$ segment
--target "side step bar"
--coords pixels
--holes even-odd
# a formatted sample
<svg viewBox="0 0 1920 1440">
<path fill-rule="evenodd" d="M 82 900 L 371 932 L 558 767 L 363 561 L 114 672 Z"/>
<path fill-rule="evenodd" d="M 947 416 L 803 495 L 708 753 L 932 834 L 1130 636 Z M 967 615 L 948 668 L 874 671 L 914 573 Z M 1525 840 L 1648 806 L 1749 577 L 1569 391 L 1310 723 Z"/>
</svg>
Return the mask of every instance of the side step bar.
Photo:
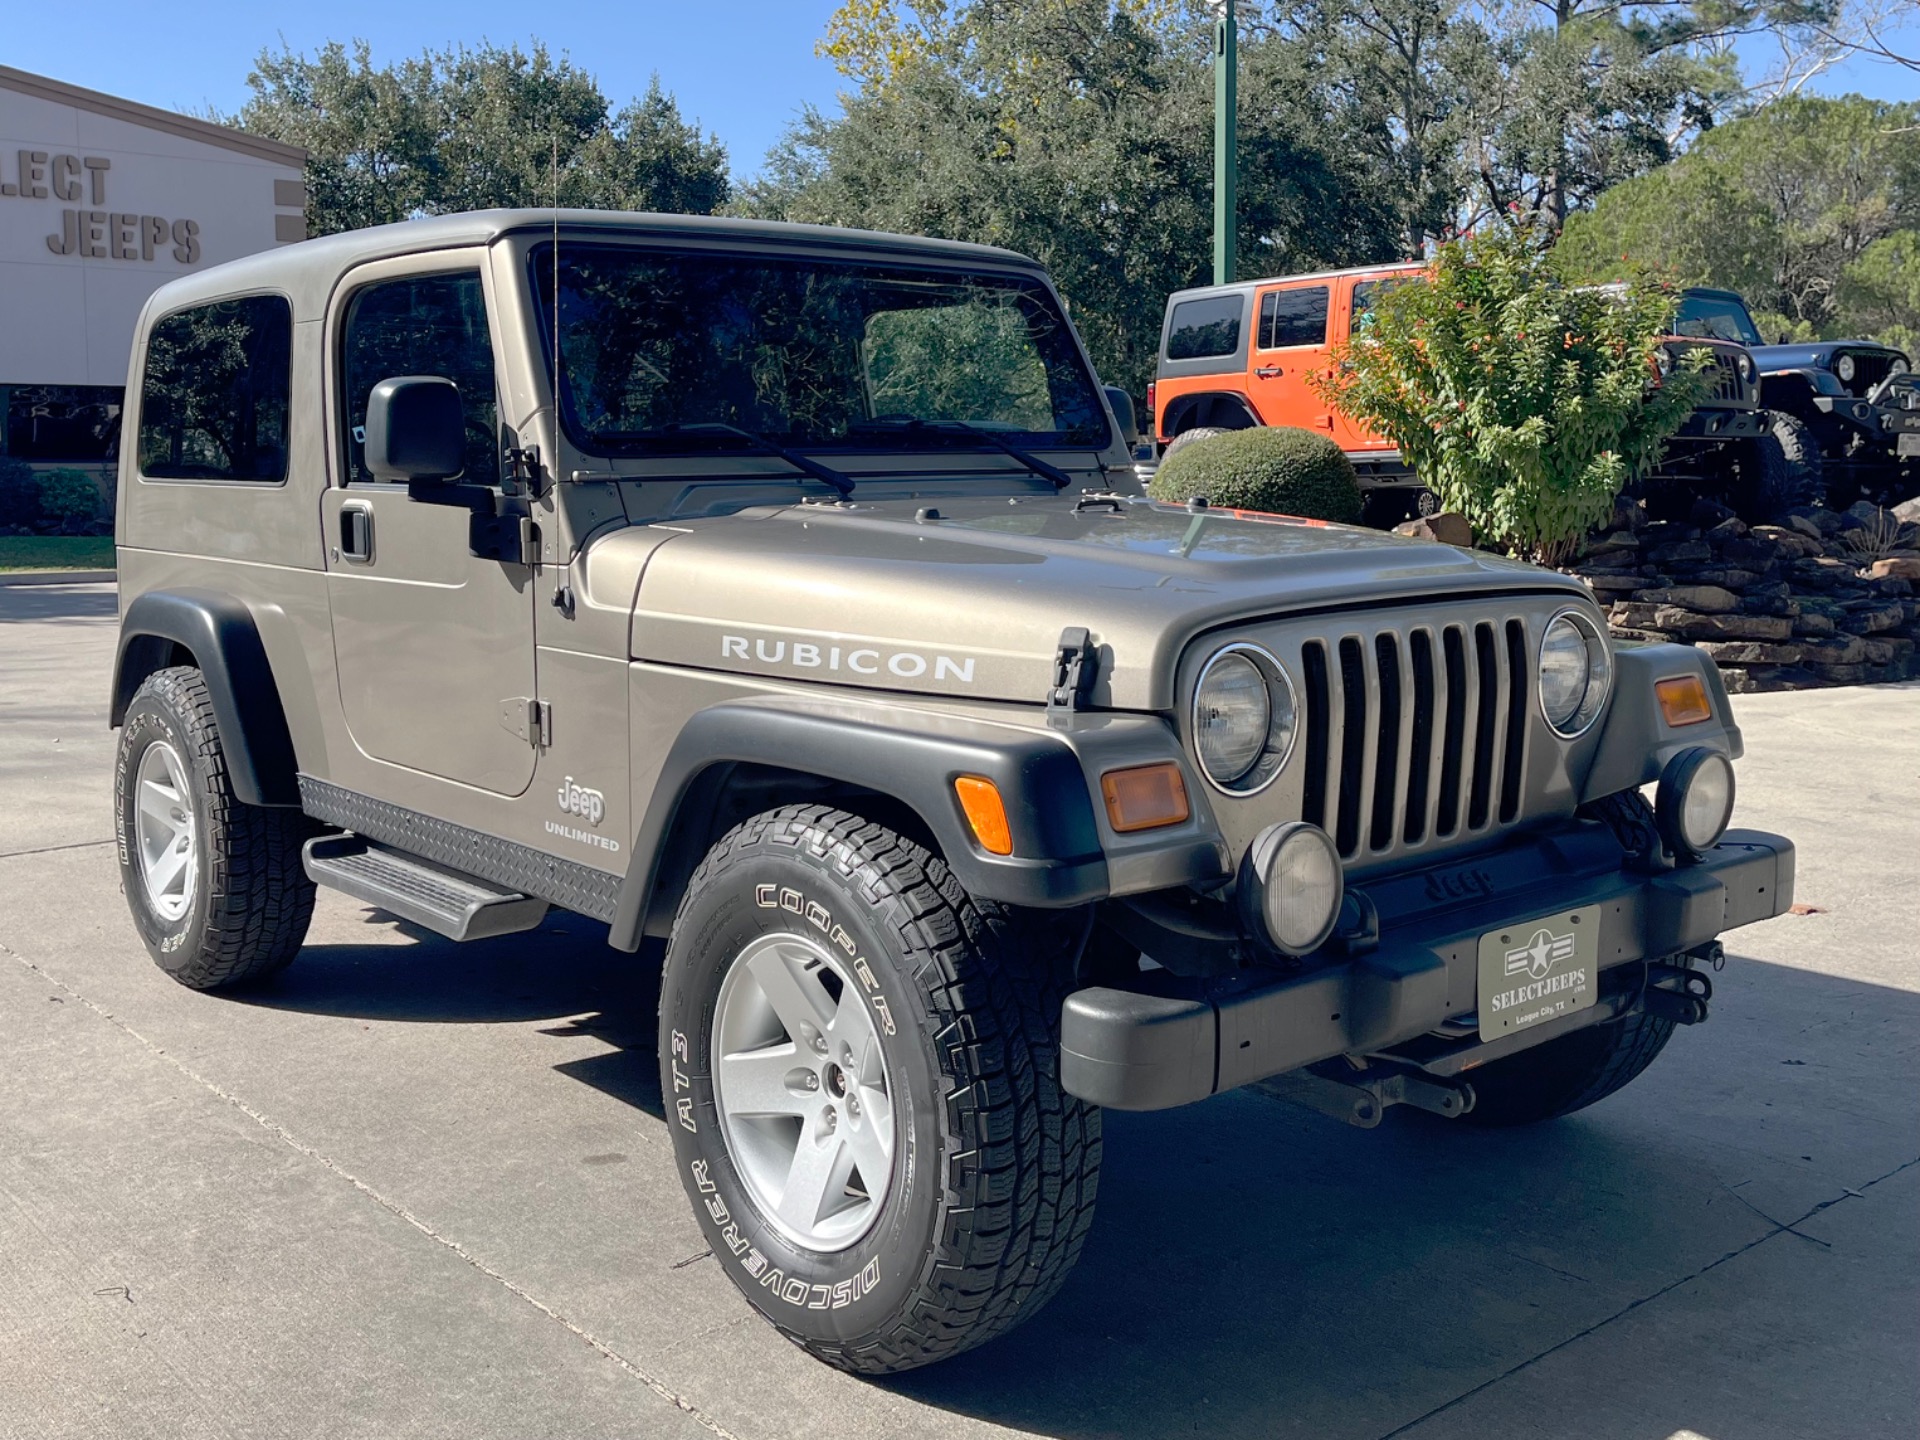
<svg viewBox="0 0 1920 1440">
<path fill-rule="evenodd" d="M 432 865 L 426 861 L 350 834 L 310 839 L 302 850 L 305 872 L 319 885 L 338 890 L 454 940 L 480 939 L 534 929 L 544 920 L 549 903 Z"/>
</svg>

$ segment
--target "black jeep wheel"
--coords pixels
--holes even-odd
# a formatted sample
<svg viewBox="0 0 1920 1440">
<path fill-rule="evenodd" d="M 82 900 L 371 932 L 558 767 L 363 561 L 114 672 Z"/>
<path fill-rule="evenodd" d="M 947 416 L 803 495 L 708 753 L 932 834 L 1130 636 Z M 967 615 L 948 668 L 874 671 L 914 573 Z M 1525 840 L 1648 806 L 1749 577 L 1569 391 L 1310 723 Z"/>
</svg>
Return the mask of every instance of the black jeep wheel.
<svg viewBox="0 0 1920 1440">
<path fill-rule="evenodd" d="M 1818 482 L 1803 465 L 1791 463 L 1781 440 L 1775 432 L 1740 441 L 1736 453 L 1738 474 L 1728 499 L 1742 519 L 1753 524 L 1781 522 L 1793 507 L 1820 503 Z"/>
<path fill-rule="evenodd" d="M 1824 470 L 1824 460 L 1816 435 L 1803 421 L 1789 414 L 1772 412 L 1771 437 L 1780 447 L 1780 457 L 1784 472 L 1782 483 L 1786 494 L 1790 496 L 1789 506 L 1825 504 L 1827 485 Z"/>
<path fill-rule="evenodd" d="M 115 771 L 116 839 L 125 895 L 142 939 L 159 968 L 190 989 L 211 990 L 261 978 L 286 966 L 300 949 L 310 921 L 316 890 L 301 863 L 301 847 L 312 827 L 299 811 L 246 805 L 234 798 L 221 739 L 204 680 L 197 669 L 175 666 L 147 677 L 128 706 L 119 740 Z"/>
<path fill-rule="evenodd" d="M 940 859 L 882 826 L 830 808 L 805 805 L 757 816 L 728 833 L 703 860 L 678 911 L 663 978 L 660 1026 L 662 1085 L 678 1170 L 715 1256 L 756 1309 L 814 1355 L 846 1370 L 881 1374 L 926 1365 L 997 1336 L 1041 1307 L 1074 1266 L 1092 1219 L 1101 1146 L 1099 1110 L 1065 1094 L 1058 1086 L 1058 1017 L 1072 975 L 1023 917 L 969 898 Z"/>
<path fill-rule="evenodd" d="M 1663 1050 L 1675 1027 L 1673 1021 L 1637 1011 L 1618 1021 L 1590 1026 L 1473 1070 L 1469 1075 L 1476 1097 L 1475 1105 L 1463 1118 L 1467 1123 L 1491 1127 L 1519 1126 L 1557 1118 L 1594 1104 L 1634 1080 Z"/>
</svg>

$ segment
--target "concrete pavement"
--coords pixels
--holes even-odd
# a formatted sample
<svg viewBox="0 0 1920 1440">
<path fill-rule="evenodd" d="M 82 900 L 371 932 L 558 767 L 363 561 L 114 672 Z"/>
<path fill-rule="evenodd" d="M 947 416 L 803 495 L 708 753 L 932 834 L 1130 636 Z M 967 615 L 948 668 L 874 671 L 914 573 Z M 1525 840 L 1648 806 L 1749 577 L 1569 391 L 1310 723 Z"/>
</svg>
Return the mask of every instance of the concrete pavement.
<svg viewBox="0 0 1920 1440">
<path fill-rule="evenodd" d="M 1743 697 L 1740 823 L 1781 829 L 1800 844 L 1800 899 L 1821 911 L 1735 932 L 1709 1024 L 1682 1033 L 1641 1082 L 1576 1118 L 1527 1132 L 1481 1133 L 1398 1112 L 1362 1133 L 1248 1092 L 1160 1116 L 1109 1115 L 1100 1213 L 1082 1265 L 1052 1306 L 1010 1336 L 948 1365 L 877 1384 L 817 1365 L 752 1316 L 705 1249 L 668 1162 L 652 1048 L 654 985 L 589 922 L 559 915 L 539 934 L 457 947 L 327 893 L 299 964 L 244 1000 L 195 995 L 149 963 L 126 917 L 108 837 L 110 588 L 0 590 L 0 1436 L 742 1436 L 1202 1435 L 1671 1437 L 1911 1436 L 1920 1419 L 1920 904 L 1911 877 L 1920 839 L 1920 688 Z"/>
</svg>

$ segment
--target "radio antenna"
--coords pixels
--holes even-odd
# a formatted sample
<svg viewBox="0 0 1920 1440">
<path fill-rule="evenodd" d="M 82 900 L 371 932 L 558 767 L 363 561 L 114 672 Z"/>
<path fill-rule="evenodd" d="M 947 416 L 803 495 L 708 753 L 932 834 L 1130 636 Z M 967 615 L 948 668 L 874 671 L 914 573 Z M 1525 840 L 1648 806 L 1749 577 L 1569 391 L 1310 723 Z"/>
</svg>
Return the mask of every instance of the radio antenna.
<svg viewBox="0 0 1920 1440">
<path fill-rule="evenodd" d="M 557 130 L 552 137 L 551 177 L 553 198 L 552 246 L 553 256 L 552 341 L 552 371 L 557 411 L 561 383 L 560 372 L 560 289 L 558 149 Z"/>
</svg>

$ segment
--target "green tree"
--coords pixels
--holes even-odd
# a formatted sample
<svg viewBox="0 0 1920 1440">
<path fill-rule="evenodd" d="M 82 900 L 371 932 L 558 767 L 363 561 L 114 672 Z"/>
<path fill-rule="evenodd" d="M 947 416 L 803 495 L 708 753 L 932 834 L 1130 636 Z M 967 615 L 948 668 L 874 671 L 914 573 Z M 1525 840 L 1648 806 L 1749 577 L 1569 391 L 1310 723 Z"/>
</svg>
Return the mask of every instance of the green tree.
<svg viewBox="0 0 1920 1440">
<path fill-rule="evenodd" d="M 916 8 L 876 2 L 843 9 L 826 45 L 857 85 L 832 113 L 808 111 L 736 203 L 746 213 L 994 243 L 1038 257 L 1051 268 L 1104 377 L 1139 394 L 1152 374 L 1166 295 L 1207 279 L 1211 232 L 1212 98 L 1205 28 L 1188 8 L 1109 0 L 987 0 Z M 1392 219 L 1365 182 L 1364 168 L 1327 120 L 1317 70 L 1300 47 L 1256 41 L 1242 50 L 1240 250 L 1246 274 L 1274 274 L 1321 265 L 1393 258 Z"/>
<path fill-rule="evenodd" d="M 728 199 L 727 156 L 718 139 L 685 122 L 673 98 L 654 81 L 646 94 L 615 113 L 593 77 L 536 43 L 530 48 L 456 47 L 377 67 L 365 41 L 331 43 L 312 56 L 287 49 L 261 54 L 248 78 L 251 98 L 224 123 L 308 149 L 309 229 L 317 234 L 478 207 L 552 205 L 562 206 L 711 213 Z"/>
<path fill-rule="evenodd" d="M 1571 220 L 1559 248 L 1560 263 L 1569 276 L 1599 280 L 1629 274 L 1656 261 L 1682 283 L 1712 285 L 1742 292 L 1770 339 L 1783 332 L 1803 337 L 1835 337 L 1846 331 L 1911 330 L 1920 322 L 1909 277 L 1900 270 L 1920 228 L 1920 106 L 1848 97 L 1843 99 L 1787 98 L 1711 131 L 1677 161 L 1607 192 L 1591 213 Z"/>
<path fill-rule="evenodd" d="M 1676 298 L 1671 288 L 1632 283 L 1615 293 L 1566 286 L 1554 270 L 1544 230 L 1525 224 L 1500 227 L 1441 245 L 1426 277 L 1385 288 L 1377 297 L 1367 323 L 1311 383 L 1329 402 L 1388 436 L 1445 507 L 1459 512 L 1487 539 L 1548 563 L 1562 563 L 1587 530 L 1606 517 L 1623 486 L 1647 469 L 1693 408 L 1702 384 L 1696 367 L 1682 367 L 1655 384 L 1661 337 L 1670 330 Z"/>
</svg>

